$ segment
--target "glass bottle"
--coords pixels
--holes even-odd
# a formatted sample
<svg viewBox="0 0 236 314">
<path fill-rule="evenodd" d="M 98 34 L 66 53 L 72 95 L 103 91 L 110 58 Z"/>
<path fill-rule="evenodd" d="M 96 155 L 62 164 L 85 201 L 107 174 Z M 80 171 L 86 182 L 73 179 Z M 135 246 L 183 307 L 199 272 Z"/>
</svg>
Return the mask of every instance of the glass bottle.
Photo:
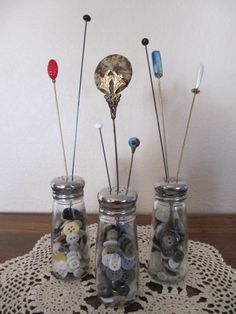
<svg viewBox="0 0 236 314">
<path fill-rule="evenodd" d="M 138 289 L 138 279 L 139 261 L 138 254 L 137 231 L 135 220 L 136 216 L 136 206 L 137 194 L 134 190 L 126 193 L 126 189 L 121 187 L 118 194 L 116 188 L 112 188 L 111 193 L 109 188 L 105 188 L 98 193 L 99 209 L 99 222 L 97 235 L 96 252 L 96 284 L 98 296 L 104 304 L 113 306 L 120 305 L 127 305 L 133 302 L 136 297 Z"/>
<path fill-rule="evenodd" d="M 186 209 L 185 201 L 188 187 L 184 182 L 180 181 L 176 182 L 176 178 L 171 178 L 168 183 L 164 182 L 157 183 L 155 186 L 155 197 L 154 208 L 152 218 L 152 230 L 148 263 L 148 270 L 153 280 L 160 282 L 169 283 L 177 282 L 183 279 L 187 270 L 187 249 L 188 235 Z"/>
<path fill-rule="evenodd" d="M 81 278 L 87 273 L 89 265 L 89 239 L 86 224 L 86 211 L 83 198 L 85 181 L 80 177 L 75 176 L 73 180 L 69 177 L 60 177 L 56 178 L 51 182 L 51 186 L 53 193 L 52 224 L 51 240 L 52 250 L 52 271 L 56 277 L 61 279 L 70 277 Z"/>
</svg>

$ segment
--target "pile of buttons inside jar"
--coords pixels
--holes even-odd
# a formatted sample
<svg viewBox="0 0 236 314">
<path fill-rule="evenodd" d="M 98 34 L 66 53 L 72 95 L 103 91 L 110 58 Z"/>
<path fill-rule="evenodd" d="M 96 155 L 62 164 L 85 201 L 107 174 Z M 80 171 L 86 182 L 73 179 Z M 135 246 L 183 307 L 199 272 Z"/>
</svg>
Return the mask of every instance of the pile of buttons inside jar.
<svg viewBox="0 0 236 314">
<path fill-rule="evenodd" d="M 59 278 L 65 278 L 70 276 L 80 278 L 84 276 L 88 270 L 89 264 L 89 254 L 88 239 L 86 231 L 85 219 L 84 214 L 77 210 L 70 207 L 66 207 L 62 212 L 58 218 L 54 227 L 53 231 L 52 248 L 53 252 L 52 261 L 52 268 L 55 275 Z"/>
<path fill-rule="evenodd" d="M 110 225 L 105 228 L 102 236 L 103 238 L 99 248 L 100 254 L 97 255 L 99 259 L 97 262 L 97 286 L 98 294 L 104 303 L 111 305 L 122 303 L 125 301 L 126 304 L 135 299 L 137 292 L 138 261 L 136 237 L 133 228 L 128 224 L 119 223 L 116 225 Z"/>
<path fill-rule="evenodd" d="M 160 208 L 154 209 L 153 226 L 153 235 L 151 245 L 151 252 L 149 260 L 149 272 L 154 276 L 156 280 L 166 282 L 174 282 L 182 279 L 186 272 L 186 255 L 184 254 L 186 251 L 186 239 L 185 230 L 183 222 L 177 211 L 170 206 L 170 208 Z"/>
</svg>

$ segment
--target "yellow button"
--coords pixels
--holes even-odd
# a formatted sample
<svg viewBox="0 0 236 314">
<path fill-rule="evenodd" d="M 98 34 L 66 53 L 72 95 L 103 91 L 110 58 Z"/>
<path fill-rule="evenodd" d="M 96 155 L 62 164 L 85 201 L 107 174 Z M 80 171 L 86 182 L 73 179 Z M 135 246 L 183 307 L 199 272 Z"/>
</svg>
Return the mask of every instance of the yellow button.
<svg viewBox="0 0 236 314">
<path fill-rule="evenodd" d="M 53 256 L 56 261 L 67 261 L 67 258 L 65 254 L 61 252 L 56 252 L 58 253 L 54 253 Z"/>
<path fill-rule="evenodd" d="M 62 232 L 65 235 L 67 235 L 71 233 L 79 233 L 80 229 L 80 226 L 75 222 L 70 222 L 66 223 L 66 224 L 63 229 Z"/>
</svg>

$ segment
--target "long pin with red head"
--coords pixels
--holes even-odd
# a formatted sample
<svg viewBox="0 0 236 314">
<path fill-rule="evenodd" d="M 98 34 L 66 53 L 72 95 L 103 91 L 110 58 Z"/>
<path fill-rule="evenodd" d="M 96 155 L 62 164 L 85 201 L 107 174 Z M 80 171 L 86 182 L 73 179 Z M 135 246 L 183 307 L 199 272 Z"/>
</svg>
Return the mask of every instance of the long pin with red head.
<svg viewBox="0 0 236 314">
<path fill-rule="evenodd" d="M 60 112 L 58 102 L 57 92 L 56 85 L 56 80 L 58 73 L 58 67 L 57 62 L 53 59 L 52 59 L 48 62 L 48 66 L 47 69 L 49 77 L 52 79 L 53 87 L 55 99 L 56 109 L 57 111 L 58 123 L 60 135 L 62 148 L 63 154 L 64 163 L 66 176 L 68 179 L 68 170 L 66 156 L 64 142 L 62 128 L 61 120 L 60 116 Z"/>
</svg>

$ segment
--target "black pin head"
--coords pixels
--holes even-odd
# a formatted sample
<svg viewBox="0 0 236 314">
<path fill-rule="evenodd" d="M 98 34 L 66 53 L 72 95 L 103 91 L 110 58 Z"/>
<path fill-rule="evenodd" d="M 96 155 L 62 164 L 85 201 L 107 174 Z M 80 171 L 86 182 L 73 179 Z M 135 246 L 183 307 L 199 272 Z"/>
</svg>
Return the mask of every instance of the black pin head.
<svg viewBox="0 0 236 314">
<path fill-rule="evenodd" d="M 84 15 L 83 17 L 84 21 L 89 22 L 91 19 L 92 18 L 88 15 Z"/>
<path fill-rule="evenodd" d="M 149 44 L 149 40 L 147 38 L 143 38 L 141 42 L 143 44 L 141 45 L 147 46 Z"/>
</svg>

